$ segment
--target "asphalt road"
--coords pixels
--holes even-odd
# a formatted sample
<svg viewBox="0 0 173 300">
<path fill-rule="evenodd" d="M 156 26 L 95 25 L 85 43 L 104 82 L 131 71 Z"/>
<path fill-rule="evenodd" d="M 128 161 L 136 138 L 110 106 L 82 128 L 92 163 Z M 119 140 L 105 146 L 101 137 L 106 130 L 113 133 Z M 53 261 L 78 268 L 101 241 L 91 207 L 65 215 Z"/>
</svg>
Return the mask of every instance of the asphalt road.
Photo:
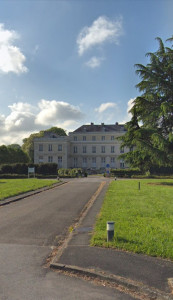
<svg viewBox="0 0 173 300">
<path fill-rule="evenodd" d="M 89 179 L 85 179 L 73 180 L 68 183 L 55 188 L 10 204 L 5 206 L 0 207 L 0 300 L 50 300 L 61 299 L 65 300 L 70 299 L 100 299 L 122 299 L 120 300 L 133 299 L 129 295 L 123 294 L 116 290 L 105 287 L 97 286 L 78 278 L 70 277 L 57 273 L 45 267 L 46 260 L 52 250 L 52 247 L 57 245 L 58 242 L 69 227 L 76 219 L 85 205 L 99 186 L 102 179 Z"/>
</svg>

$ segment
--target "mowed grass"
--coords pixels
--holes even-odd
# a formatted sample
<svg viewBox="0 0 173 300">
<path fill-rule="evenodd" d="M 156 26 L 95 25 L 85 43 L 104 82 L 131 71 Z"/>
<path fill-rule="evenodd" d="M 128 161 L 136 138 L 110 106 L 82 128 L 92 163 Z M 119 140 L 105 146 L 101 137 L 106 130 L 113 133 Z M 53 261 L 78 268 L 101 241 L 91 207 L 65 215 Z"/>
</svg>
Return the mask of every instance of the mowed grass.
<svg viewBox="0 0 173 300">
<path fill-rule="evenodd" d="M 91 245 L 93 246 L 112 247 L 129 251 L 146 254 L 152 256 L 156 256 L 166 258 L 173 259 L 173 180 L 164 179 L 162 180 L 144 180 L 140 180 L 141 190 L 138 189 L 139 180 L 118 180 L 111 183 L 107 192 L 105 198 L 102 208 L 96 222 L 94 233 L 91 240 Z M 114 221 L 115 225 L 114 238 L 112 242 L 107 243 L 107 236 L 106 225 L 107 221 Z"/>
<path fill-rule="evenodd" d="M 0 180 L 0 201 L 4 199 L 9 197 L 18 195 L 22 193 L 35 190 L 46 186 L 50 186 L 57 182 L 57 180 L 38 179 L 34 178 L 30 178 L 28 179 L 4 179 Z"/>
</svg>

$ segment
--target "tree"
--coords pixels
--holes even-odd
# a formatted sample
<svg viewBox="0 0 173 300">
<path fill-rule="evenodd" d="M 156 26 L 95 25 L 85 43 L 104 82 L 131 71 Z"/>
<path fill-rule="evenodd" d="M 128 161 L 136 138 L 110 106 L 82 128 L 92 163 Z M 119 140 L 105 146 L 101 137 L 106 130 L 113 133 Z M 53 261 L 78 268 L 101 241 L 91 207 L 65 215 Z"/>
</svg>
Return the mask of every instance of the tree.
<svg viewBox="0 0 173 300">
<path fill-rule="evenodd" d="M 41 137 L 43 137 L 46 132 L 51 132 L 60 136 L 65 136 L 67 135 L 64 129 L 56 127 L 50 127 L 52 128 L 42 131 L 41 131 L 38 133 L 31 134 L 29 137 L 24 139 L 23 142 L 22 148 L 24 152 L 26 152 L 29 157 L 30 161 L 30 162 L 34 162 L 34 138 Z"/>
<path fill-rule="evenodd" d="M 156 38 L 159 43 L 159 47 L 157 51 L 153 53 L 149 53 L 145 54 L 149 57 L 150 61 L 146 66 L 140 64 L 136 64 L 136 72 L 142 80 L 136 86 L 142 94 L 134 100 L 134 105 L 130 111 L 132 115 L 130 122 L 126 123 L 127 132 L 124 136 L 119 138 L 122 142 L 122 146 L 135 146 L 134 151 L 120 156 L 134 166 L 137 166 L 141 168 L 141 164 L 143 161 L 143 170 L 148 168 L 152 165 L 150 164 L 164 166 L 173 166 L 173 48 L 165 47 L 161 38 Z M 166 41 L 173 42 L 173 37 Z"/>
<path fill-rule="evenodd" d="M 56 127 L 51 127 L 51 128 L 44 131 L 42 132 L 51 132 L 56 134 L 60 136 L 66 136 L 67 135 L 64 129 Z"/>
<path fill-rule="evenodd" d="M 15 163 L 24 163 L 29 161 L 29 159 L 26 153 L 21 149 L 20 145 L 14 144 L 6 146 L 4 145 L 0 146 L 0 164 Z"/>
<path fill-rule="evenodd" d="M 8 145 L 7 148 L 9 156 L 10 161 L 8 162 L 13 163 L 25 163 L 29 162 L 29 158 L 27 154 L 23 151 L 20 145 L 16 144 L 10 144 L 12 145 Z"/>
</svg>

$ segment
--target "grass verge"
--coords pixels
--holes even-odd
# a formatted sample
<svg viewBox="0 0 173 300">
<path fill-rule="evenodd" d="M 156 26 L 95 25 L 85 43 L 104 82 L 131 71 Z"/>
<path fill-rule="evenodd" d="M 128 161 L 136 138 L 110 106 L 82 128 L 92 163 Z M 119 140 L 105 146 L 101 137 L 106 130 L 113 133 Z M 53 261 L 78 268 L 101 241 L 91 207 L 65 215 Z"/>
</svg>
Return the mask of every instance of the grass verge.
<svg viewBox="0 0 173 300">
<path fill-rule="evenodd" d="M 173 180 L 165 180 L 148 179 L 140 181 L 140 191 L 139 188 L 139 180 L 123 180 L 113 181 L 110 185 L 105 197 L 105 199 L 101 210 L 96 222 L 94 233 L 91 240 L 91 245 L 94 246 L 111 247 L 144 254 L 166 258 L 173 259 Z M 107 221 L 115 221 L 115 229 L 113 241 L 107 243 L 107 238 L 106 225 Z"/>
<path fill-rule="evenodd" d="M 31 179 L 4 179 L 0 180 L 0 201 L 12 196 L 15 196 L 21 194 L 25 192 L 31 191 L 47 186 L 51 186 L 55 183 L 57 183 L 57 180 L 45 180 L 33 178 L 29 178 Z"/>
</svg>

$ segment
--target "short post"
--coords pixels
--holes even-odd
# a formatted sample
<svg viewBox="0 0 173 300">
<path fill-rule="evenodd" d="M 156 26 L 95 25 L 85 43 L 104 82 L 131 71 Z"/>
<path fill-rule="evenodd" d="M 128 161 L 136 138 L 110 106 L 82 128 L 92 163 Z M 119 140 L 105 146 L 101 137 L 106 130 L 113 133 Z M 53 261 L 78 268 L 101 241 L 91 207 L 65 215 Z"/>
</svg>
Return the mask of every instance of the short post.
<svg viewBox="0 0 173 300">
<path fill-rule="evenodd" d="M 107 242 L 111 241 L 113 239 L 114 235 L 114 222 L 112 221 L 108 221 L 107 224 Z"/>
<path fill-rule="evenodd" d="M 138 184 L 138 190 L 140 190 L 140 181 Z"/>
</svg>

